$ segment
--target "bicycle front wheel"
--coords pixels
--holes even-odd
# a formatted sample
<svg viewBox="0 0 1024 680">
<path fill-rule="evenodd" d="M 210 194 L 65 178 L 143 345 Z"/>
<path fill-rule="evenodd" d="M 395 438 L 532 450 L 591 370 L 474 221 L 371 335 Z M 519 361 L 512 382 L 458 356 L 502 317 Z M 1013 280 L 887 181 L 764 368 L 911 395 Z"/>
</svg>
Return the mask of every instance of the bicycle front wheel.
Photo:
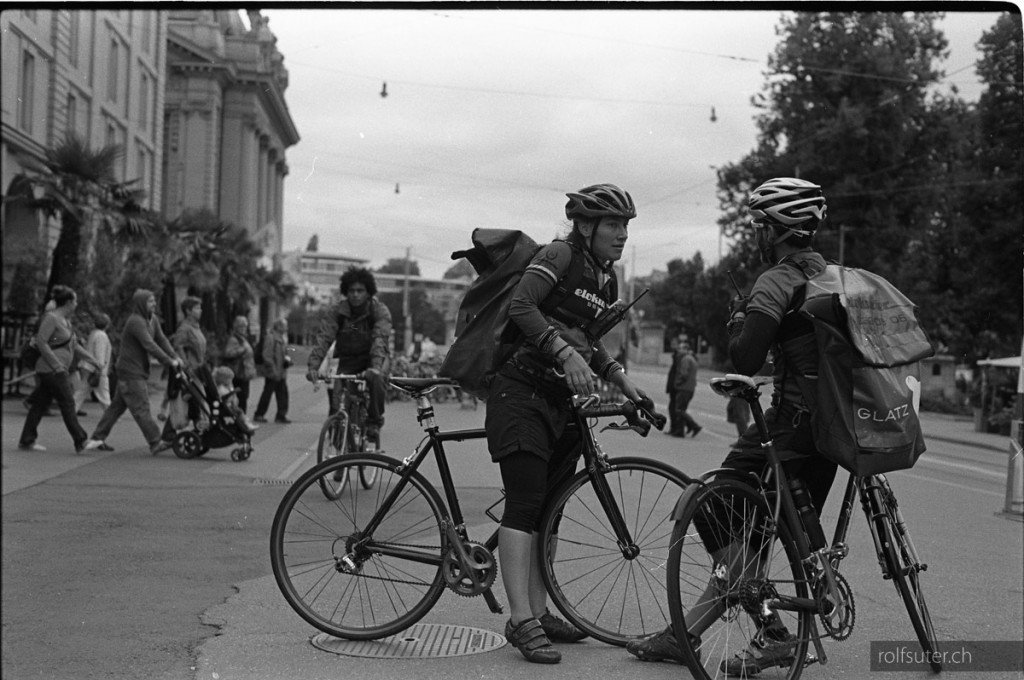
<svg viewBox="0 0 1024 680">
<path fill-rule="evenodd" d="M 941 672 L 942 668 L 938 653 L 939 649 L 935 631 L 921 586 L 920 573 L 926 568 L 918 559 L 908 532 L 899 512 L 895 496 L 886 479 L 879 474 L 879 493 L 877 498 L 883 513 L 877 516 L 876 526 L 885 561 L 893 582 L 903 601 L 920 644 L 929 660 L 929 664 L 935 674 Z"/>
<path fill-rule="evenodd" d="M 285 599 L 304 620 L 327 634 L 354 640 L 376 639 L 401 632 L 423 617 L 437 601 L 443 591 L 442 558 L 448 551 L 443 525 L 448 515 L 435 488 L 417 472 L 400 473 L 401 462 L 375 454 L 351 454 L 324 462 L 303 474 L 284 495 L 272 523 L 270 545 L 273 574 Z M 334 499 L 325 502 L 320 487 L 324 477 L 331 478 L 339 471 L 357 476 L 359 467 L 376 469 L 379 487 L 371 492 L 351 483 Z M 372 524 L 372 533 L 365 529 Z"/>
<path fill-rule="evenodd" d="M 626 457 L 610 459 L 608 468 L 598 472 L 599 478 L 592 478 L 587 470 L 580 471 L 555 491 L 543 515 L 540 531 L 540 555 L 543 579 L 553 603 L 570 622 L 596 639 L 619 646 L 665 628 L 669 620 L 665 582 L 665 569 L 670 543 L 672 510 L 690 479 L 671 466 L 652 459 Z M 629 544 L 619 544 L 620 538 L 606 508 L 622 518 L 622 527 L 628 534 Z"/>
<path fill-rule="evenodd" d="M 719 479 L 694 483 L 681 500 L 674 524 L 668 563 L 668 599 L 672 623 L 688 666 L 695 678 L 751 677 L 793 680 L 799 677 L 805 664 L 813 614 L 807 609 L 791 611 L 770 604 L 780 599 L 808 598 L 809 587 L 795 546 L 785 525 L 773 523 L 772 511 L 762 494 L 749 485 L 732 479 Z"/>
<path fill-rule="evenodd" d="M 317 463 L 321 464 L 325 461 L 348 453 L 347 428 L 348 419 L 346 413 L 342 412 L 329 417 L 322 427 L 318 441 L 317 456 Z M 348 468 L 337 470 L 331 477 L 320 477 L 318 481 L 325 497 L 329 500 L 336 500 L 348 481 Z"/>
</svg>

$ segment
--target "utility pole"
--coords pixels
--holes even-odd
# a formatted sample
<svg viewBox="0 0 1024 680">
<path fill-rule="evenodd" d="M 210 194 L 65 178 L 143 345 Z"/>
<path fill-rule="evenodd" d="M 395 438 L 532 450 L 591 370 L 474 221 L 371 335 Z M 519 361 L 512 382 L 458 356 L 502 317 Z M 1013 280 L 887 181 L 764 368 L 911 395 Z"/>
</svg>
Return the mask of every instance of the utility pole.
<svg viewBox="0 0 1024 680">
<path fill-rule="evenodd" d="M 844 265 L 845 239 L 845 234 L 846 228 L 844 224 L 839 224 L 839 238 L 838 261 L 840 265 Z"/>
<path fill-rule="evenodd" d="M 411 248 L 407 246 L 404 268 L 403 303 L 403 316 L 404 322 L 403 345 L 403 351 L 407 350 L 411 345 L 412 341 L 412 324 L 409 303 L 409 284 L 411 256 Z"/>
</svg>

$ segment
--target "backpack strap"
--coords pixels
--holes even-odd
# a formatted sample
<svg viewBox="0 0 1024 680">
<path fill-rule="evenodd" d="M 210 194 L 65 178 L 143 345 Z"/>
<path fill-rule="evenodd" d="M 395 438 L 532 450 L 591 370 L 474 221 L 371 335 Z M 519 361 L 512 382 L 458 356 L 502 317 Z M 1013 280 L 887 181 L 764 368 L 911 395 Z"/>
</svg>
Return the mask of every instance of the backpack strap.
<svg viewBox="0 0 1024 680">
<path fill-rule="evenodd" d="M 541 303 L 540 308 L 543 313 L 549 314 L 560 306 L 572 293 L 578 287 L 584 276 L 585 264 L 584 256 L 577 245 L 568 240 L 556 239 L 569 245 L 572 256 L 568 270 L 556 283 L 548 297 Z"/>
</svg>

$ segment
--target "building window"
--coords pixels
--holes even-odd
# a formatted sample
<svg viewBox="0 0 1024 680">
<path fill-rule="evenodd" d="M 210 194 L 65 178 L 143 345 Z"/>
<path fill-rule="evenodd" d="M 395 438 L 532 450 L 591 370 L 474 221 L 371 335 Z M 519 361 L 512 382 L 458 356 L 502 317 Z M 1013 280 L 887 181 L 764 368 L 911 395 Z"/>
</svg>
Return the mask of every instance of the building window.
<svg viewBox="0 0 1024 680">
<path fill-rule="evenodd" d="M 139 109 L 139 126 L 141 130 L 148 130 L 150 86 L 149 88 L 150 79 L 146 73 L 141 73 L 140 78 Z"/>
<path fill-rule="evenodd" d="M 106 124 L 106 136 L 105 145 L 110 146 L 117 144 L 118 141 L 117 136 L 117 129 L 114 123 L 108 120 Z"/>
<path fill-rule="evenodd" d="M 933 363 L 932 368 L 932 376 L 942 376 L 942 368 L 941 364 Z"/>
<path fill-rule="evenodd" d="M 71 65 L 77 68 L 79 64 L 79 47 L 81 24 L 81 14 L 77 11 L 69 11 L 70 26 L 69 31 L 69 61 Z"/>
<path fill-rule="evenodd" d="M 120 63 L 119 50 L 119 45 L 117 40 L 111 40 L 110 49 L 108 54 L 107 81 L 107 99 L 114 102 L 118 101 L 119 61 Z"/>
<path fill-rule="evenodd" d="M 18 122 L 19 128 L 32 134 L 34 106 L 35 72 L 35 56 L 26 50 L 22 58 L 21 81 L 20 94 L 18 103 L 19 111 Z"/>
</svg>

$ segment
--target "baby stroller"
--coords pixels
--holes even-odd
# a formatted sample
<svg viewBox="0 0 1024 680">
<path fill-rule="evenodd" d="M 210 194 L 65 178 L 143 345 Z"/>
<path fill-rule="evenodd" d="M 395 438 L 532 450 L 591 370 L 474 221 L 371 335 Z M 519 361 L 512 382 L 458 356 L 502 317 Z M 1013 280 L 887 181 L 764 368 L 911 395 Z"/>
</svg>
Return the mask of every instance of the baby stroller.
<svg viewBox="0 0 1024 680">
<path fill-rule="evenodd" d="M 252 453 L 251 435 L 236 419 L 224 403 L 224 398 L 219 394 L 210 369 L 205 365 L 194 371 L 186 367 L 181 367 L 172 371 L 168 388 L 169 395 L 173 398 L 180 392 L 184 392 L 188 401 L 193 405 L 188 411 L 195 419 L 191 421 L 192 428 L 177 432 L 173 444 L 173 450 L 179 458 L 188 459 L 203 455 L 213 449 L 237 445 L 231 452 L 231 460 L 238 462 L 247 460 Z"/>
</svg>

